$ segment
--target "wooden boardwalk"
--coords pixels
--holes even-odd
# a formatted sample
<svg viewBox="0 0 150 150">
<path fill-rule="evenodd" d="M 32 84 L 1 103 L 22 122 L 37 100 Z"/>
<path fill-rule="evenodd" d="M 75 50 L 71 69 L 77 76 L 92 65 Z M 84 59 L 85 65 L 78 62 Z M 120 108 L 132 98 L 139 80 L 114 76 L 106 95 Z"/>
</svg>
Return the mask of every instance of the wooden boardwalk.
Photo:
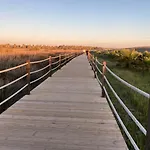
<svg viewBox="0 0 150 150">
<path fill-rule="evenodd" d="M 74 59 L 60 70 L 56 72 L 53 76 L 49 78 L 31 92 L 31 95 L 25 96 L 6 111 L 0 115 L 0 150 L 123 150 L 127 149 L 126 145 L 117 124 L 113 115 L 105 98 L 101 98 L 101 89 L 96 79 L 94 79 L 92 70 L 84 54 Z"/>
</svg>

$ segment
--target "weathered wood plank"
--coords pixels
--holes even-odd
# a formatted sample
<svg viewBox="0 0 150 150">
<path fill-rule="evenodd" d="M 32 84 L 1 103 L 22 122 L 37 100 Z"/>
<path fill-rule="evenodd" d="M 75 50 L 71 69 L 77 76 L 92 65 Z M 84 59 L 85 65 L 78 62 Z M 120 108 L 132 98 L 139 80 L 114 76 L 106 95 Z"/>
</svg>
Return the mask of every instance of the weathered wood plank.
<svg viewBox="0 0 150 150">
<path fill-rule="evenodd" d="M 101 98 L 101 90 L 99 85 L 94 77 L 89 64 L 85 56 L 82 55 L 76 58 L 57 72 L 50 78 L 45 81 L 39 86 L 32 91 L 30 95 L 25 96 L 19 101 L 6 111 L 0 116 L 0 150 L 69 150 L 123 150 L 127 149 L 126 145 L 117 124 L 113 115 L 105 98 Z"/>
</svg>

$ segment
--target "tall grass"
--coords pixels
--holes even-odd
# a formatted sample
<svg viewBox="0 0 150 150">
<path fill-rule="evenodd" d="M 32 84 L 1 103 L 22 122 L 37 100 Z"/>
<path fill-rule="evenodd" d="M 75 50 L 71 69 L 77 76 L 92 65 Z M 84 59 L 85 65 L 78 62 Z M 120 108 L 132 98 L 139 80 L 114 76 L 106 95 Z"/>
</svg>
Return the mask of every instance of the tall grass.
<svg viewBox="0 0 150 150">
<path fill-rule="evenodd" d="M 38 52 L 34 51 L 22 51 L 24 50 L 18 51 L 8 51 L 4 50 L 6 51 L 1 51 L 0 60 L 0 70 L 2 70 L 16 66 L 24 63 L 28 60 L 33 61 L 40 60 L 50 57 L 48 56 L 53 56 L 51 57 L 61 54 L 56 51 L 56 53 L 52 53 L 43 51 Z M 26 67 L 22 67 L 15 70 L 0 74 L 0 86 L 4 85 L 12 81 L 25 74 L 26 74 Z M 23 78 L 23 79 L 19 81 L 14 84 L 9 86 L 2 90 L 0 90 L 0 102 L 12 95 L 12 94 L 16 92 L 27 83 L 27 82 L 26 78 Z M 31 65 L 31 71 L 34 71 L 40 69 L 49 64 L 49 62 L 47 61 L 39 64 L 35 64 Z M 35 74 L 31 75 L 31 81 L 32 81 L 38 78 L 47 72 L 49 68 L 45 69 L 45 70 Z M 26 91 L 22 91 L 20 94 L 20 96 L 13 98 L 17 100 L 25 94 L 26 94 Z M 7 108 L 9 104 L 8 104 L 3 107 L 0 107 L 0 112 L 1 112 Z M 42 80 L 37 83 L 34 84 L 31 88 L 31 89 L 33 88 L 43 81 L 44 80 Z M 53 60 L 54 63 L 57 60 Z"/>
</svg>

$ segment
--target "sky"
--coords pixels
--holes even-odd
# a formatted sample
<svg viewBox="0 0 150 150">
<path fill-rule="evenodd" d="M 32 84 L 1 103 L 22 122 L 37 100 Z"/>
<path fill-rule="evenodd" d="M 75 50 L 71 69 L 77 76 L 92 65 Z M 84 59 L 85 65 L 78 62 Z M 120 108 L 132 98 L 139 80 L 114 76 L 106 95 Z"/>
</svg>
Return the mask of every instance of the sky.
<svg viewBox="0 0 150 150">
<path fill-rule="evenodd" d="M 21 44 L 34 44 L 57 45 L 87 45 L 105 47 L 122 47 L 145 46 L 150 46 L 150 0 L 0 0 L 0 43 Z"/>
</svg>

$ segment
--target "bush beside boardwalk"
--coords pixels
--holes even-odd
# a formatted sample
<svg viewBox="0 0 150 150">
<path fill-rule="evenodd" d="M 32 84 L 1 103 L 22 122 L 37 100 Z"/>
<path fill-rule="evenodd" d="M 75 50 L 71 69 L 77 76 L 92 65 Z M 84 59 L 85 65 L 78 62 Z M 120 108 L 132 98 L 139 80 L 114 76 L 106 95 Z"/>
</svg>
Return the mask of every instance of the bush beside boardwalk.
<svg viewBox="0 0 150 150">
<path fill-rule="evenodd" d="M 120 50 L 101 51 L 100 53 L 103 58 L 107 57 L 105 58 L 113 59 L 115 60 L 117 64 L 115 65 L 121 66 L 123 68 L 130 68 L 141 71 L 142 70 L 150 70 L 150 52 L 146 51 L 142 52 L 144 53 L 139 52 L 134 49 L 122 49 Z"/>
</svg>

